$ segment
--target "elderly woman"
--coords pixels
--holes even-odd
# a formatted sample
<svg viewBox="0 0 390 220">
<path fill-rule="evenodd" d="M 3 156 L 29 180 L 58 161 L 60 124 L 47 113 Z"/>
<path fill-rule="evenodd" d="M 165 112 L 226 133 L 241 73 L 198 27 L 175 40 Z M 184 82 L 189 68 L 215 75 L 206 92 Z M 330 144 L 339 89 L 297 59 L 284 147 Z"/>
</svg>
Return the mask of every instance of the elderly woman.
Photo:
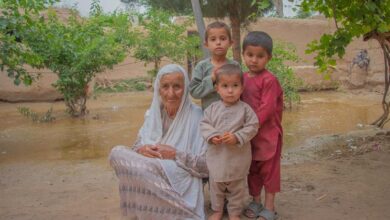
<svg viewBox="0 0 390 220">
<path fill-rule="evenodd" d="M 200 108 L 193 104 L 188 95 L 188 88 L 189 82 L 187 74 L 183 68 L 173 63 L 164 67 L 158 72 L 154 88 L 154 96 L 150 109 L 146 112 L 144 123 L 138 134 L 138 139 L 131 150 L 123 146 L 118 146 L 112 149 L 109 159 L 119 179 L 120 205 L 124 216 L 129 214 L 137 216 L 139 220 L 154 219 L 205 219 L 202 183 L 202 178 L 207 177 L 208 173 L 205 158 L 206 144 L 200 133 L 199 124 L 202 117 L 202 112 Z"/>
</svg>

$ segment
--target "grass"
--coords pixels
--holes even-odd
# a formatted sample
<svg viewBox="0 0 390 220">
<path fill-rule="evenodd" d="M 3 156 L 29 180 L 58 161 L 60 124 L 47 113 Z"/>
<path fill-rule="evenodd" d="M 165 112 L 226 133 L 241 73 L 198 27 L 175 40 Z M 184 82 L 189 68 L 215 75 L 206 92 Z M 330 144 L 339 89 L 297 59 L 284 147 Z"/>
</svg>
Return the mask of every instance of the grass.
<svg viewBox="0 0 390 220">
<path fill-rule="evenodd" d="M 42 115 L 39 114 L 31 110 L 30 108 L 26 107 L 18 107 L 17 109 L 19 113 L 23 115 L 25 117 L 30 119 L 34 122 L 43 123 L 47 122 L 51 122 L 55 120 L 56 119 L 53 115 L 52 112 L 52 108 L 50 108 L 47 112 Z"/>
<path fill-rule="evenodd" d="M 94 93 L 100 94 L 101 93 L 116 93 L 134 91 L 145 91 L 148 87 L 148 86 L 150 79 L 146 77 L 140 77 L 138 78 L 121 80 L 117 81 L 107 81 L 99 82 L 94 85 Z"/>
</svg>

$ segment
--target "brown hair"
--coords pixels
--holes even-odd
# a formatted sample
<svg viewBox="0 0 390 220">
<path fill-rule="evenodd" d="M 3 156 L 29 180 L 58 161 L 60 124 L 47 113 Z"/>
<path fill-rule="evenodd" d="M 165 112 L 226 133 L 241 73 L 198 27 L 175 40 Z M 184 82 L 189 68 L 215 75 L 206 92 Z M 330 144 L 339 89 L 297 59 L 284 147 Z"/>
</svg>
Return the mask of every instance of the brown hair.
<svg viewBox="0 0 390 220">
<path fill-rule="evenodd" d="M 228 36 L 230 41 L 232 40 L 231 35 L 231 30 L 229 26 L 223 22 L 219 21 L 217 21 L 210 23 L 207 27 L 205 33 L 205 43 L 206 41 L 207 43 L 208 33 L 211 29 L 217 29 L 221 28 L 225 29 L 226 32 Z"/>
<path fill-rule="evenodd" d="M 236 75 L 236 74 L 240 76 L 240 80 L 242 85 L 243 83 L 243 75 L 240 66 L 236 64 L 224 64 L 224 65 L 217 69 L 216 80 L 216 84 L 218 84 L 220 79 L 220 76 L 225 75 Z"/>
</svg>

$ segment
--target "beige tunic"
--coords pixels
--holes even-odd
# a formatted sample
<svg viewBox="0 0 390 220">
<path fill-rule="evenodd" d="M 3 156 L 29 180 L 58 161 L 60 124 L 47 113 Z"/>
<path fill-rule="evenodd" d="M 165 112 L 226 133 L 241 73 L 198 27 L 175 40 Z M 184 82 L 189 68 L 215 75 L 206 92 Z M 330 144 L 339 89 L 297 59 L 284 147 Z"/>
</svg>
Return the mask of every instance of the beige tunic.
<svg viewBox="0 0 390 220">
<path fill-rule="evenodd" d="M 251 153 L 250 140 L 256 135 L 259 125 L 258 120 L 256 115 L 249 105 L 241 101 L 239 101 L 232 106 L 226 106 L 222 101 L 218 101 L 211 104 L 204 112 L 204 117 L 200 124 L 201 130 L 203 136 L 209 144 L 206 154 L 206 161 L 209 172 L 210 178 L 217 182 L 226 182 L 246 178 L 248 173 L 251 161 Z M 218 145 L 214 145 L 210 143 L 211 138 L 217 135 L 223 135 L 224 132 L 230 132 L 234 133 L 240 143 L 233 145 L 224 144 Z"/>
</svg>

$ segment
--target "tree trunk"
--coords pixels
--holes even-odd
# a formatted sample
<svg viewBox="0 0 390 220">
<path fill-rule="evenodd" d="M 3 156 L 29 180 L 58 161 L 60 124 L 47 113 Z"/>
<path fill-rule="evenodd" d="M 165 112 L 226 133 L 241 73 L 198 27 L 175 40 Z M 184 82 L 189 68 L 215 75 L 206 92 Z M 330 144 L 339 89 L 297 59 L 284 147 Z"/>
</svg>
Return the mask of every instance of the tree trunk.
<svg viewBox="0 0 390 220">
<path fill-rule="evenodd" d="M 201 43 L 203 54 L 203 58 L 206 58 L 210 56 L 208 49 L 204 46 L 203 41 L 204 43 L 205 29 L 205 25 L 203 19 L 202 12 L 200 7 L 199 0 L 191 0 L 191 2 L 195 18 L 198 31 L 202 44 Z"/>
<path fill-rule="evenodd" d="M 236 15 L 232 15 L 231 13 L 230 18 L 231 25 L 232 31 L 232 36 L 233 44 L 232 48 L 233 52 L 233 59 L 241 64 L 241 43 L 240 38 L 241 40 L 240 25 L 240 20 L 238 16 Z"/>
<path fill-rule="evenodd" d="M 280 17 L 284 17 L 283 8 L 283 0 L 273 0 L 276 11 L 277 16 Z"/>
<path fill-rule="evenodd" d="M 73 100 L 69 100 L 65 101 L 65 103 L 68 108 L 67 110 L 69 114 L 73 117 L 81 117 L 86 115 L 87 114 L 86 101 L 87 100 L 86 93 L 85 95 Z"/>
<path fill-rule="evenodd" d="M 390 111 L 390 100 L 387 100 L 387 96 L 389 91 L 390 81 L 389 70 L 390 66 L 390 33 L 378 33 L 374 32 L 365 36 L 364 40 L 371 39 L 376 39 L 379 43 L 381 46 L 384 55 L 385 73 L 385 86 L 382 101 L 383 114 L 375 121 L 371 124 L 381 128 L 385 127 L 384 126 L 390 119 L 388 119 Z"/>
</svg>

